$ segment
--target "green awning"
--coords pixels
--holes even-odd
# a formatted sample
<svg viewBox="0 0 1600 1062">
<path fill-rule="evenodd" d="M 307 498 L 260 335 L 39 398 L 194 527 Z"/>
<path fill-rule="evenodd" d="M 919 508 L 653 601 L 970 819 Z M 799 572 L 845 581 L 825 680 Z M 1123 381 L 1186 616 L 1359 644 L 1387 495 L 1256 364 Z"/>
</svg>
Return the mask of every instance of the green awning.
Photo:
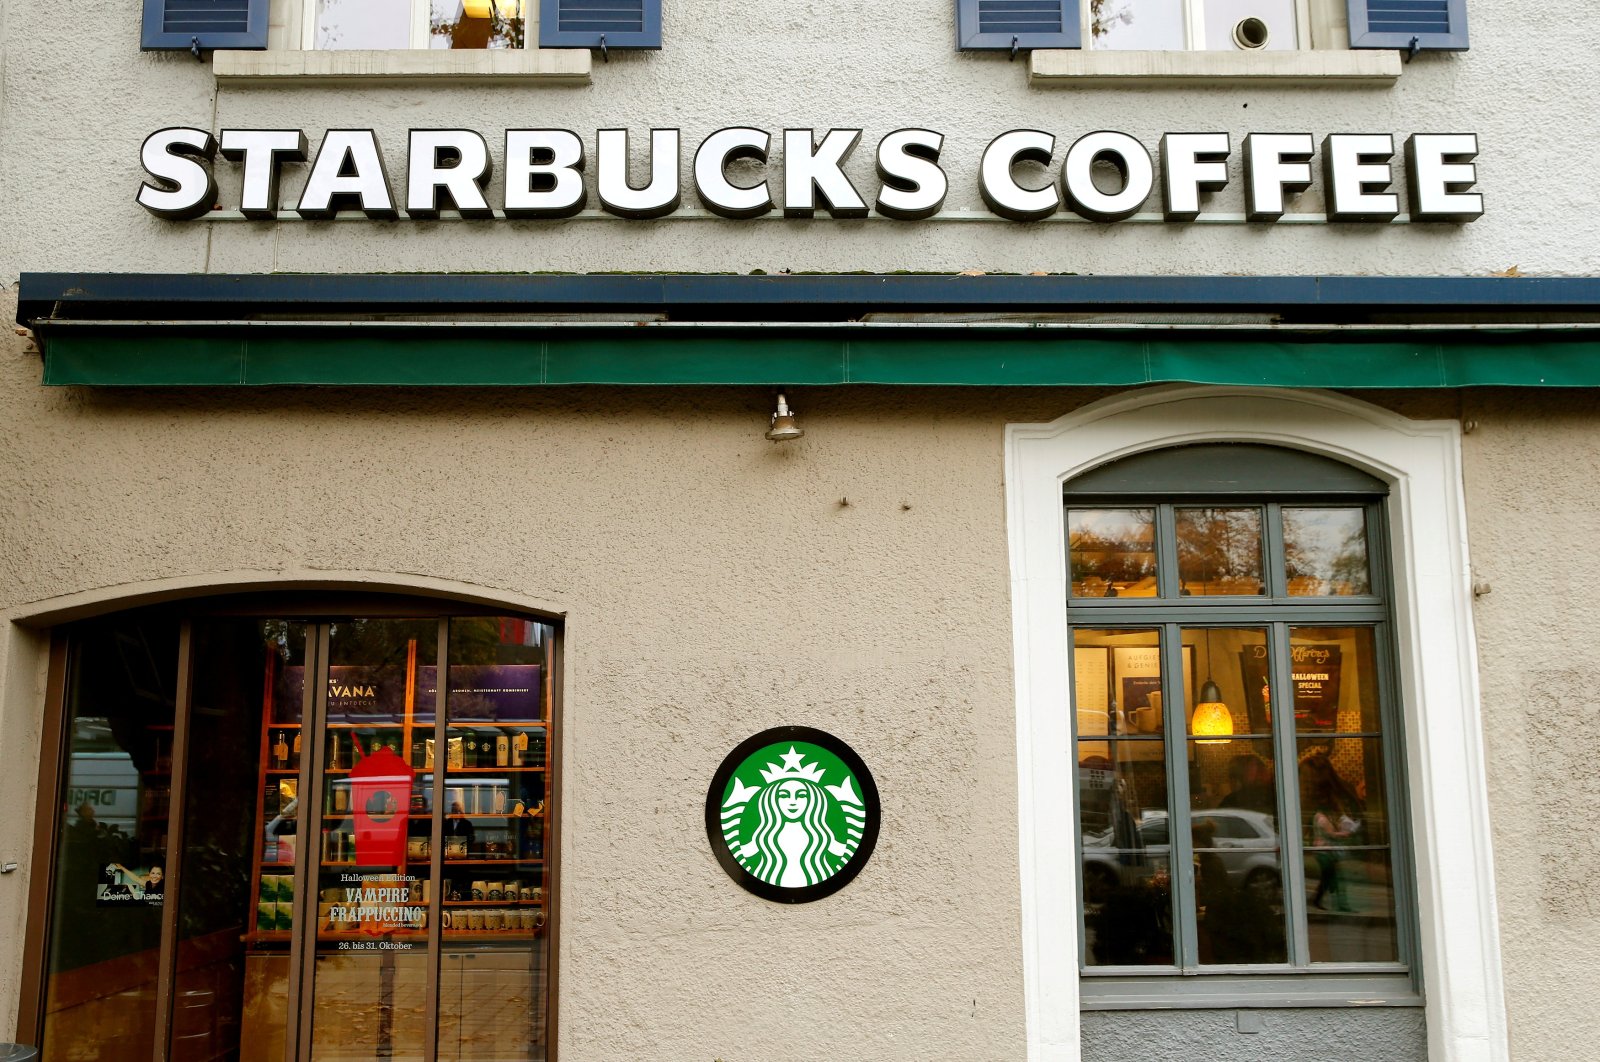
<svg viewBox="0 0 1600 1062">
<path fill-rule="evenodd" d="M 84 322 L 50 327 L 42 382 L 56 386 L 271 386 L 275 385 L 474 386 L 735 384 L 784 386 L 853 384 L 1015 386 L 1123 386 L 1167 382 L 1327 388 L 1449 388 L 1473 386 L 1600 387 L 1600 330 L 1488 330 L 1329 331 L 1165 329 L 1109 330 L 1062 327 L 821 326 L 806 328 L 741 325 L 585 327 L 355 324 L 336 326 L 263 322 L 198 324 Z"/>
</svg>

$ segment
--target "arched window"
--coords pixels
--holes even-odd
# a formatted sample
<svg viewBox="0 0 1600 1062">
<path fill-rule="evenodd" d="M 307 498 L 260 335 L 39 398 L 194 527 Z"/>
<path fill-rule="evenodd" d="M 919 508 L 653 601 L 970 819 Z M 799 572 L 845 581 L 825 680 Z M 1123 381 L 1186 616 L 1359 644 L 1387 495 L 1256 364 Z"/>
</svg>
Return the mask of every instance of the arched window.
<svg viewBox="0 0 1600 1062">
<path fill-rule="evenodd" d="M 1007 426 L 1005 475 L 1013 600 L 1024 982 L 1030 1058 L 1060 1060 L 1128 1055 L 1132 1041 L 1181 1042 L 1198 1058 L 1290 1054 L 1308 1043 L 1374 1044 L 1369 1059 L 1509 1058 L 1476 670 L 1458 422 L 1407 418 L 1354 398 L 1306 390 L 1179 385 L 1119 393 L 1047 423 Z M 1250 1008 L 1274 1008 L 1264 1024 Z"/>
<path fill-rule="evenodd" d="M 1151 451 L 1103 465 L 1065 483 L 1074 757 L 1077 776 L 1080 955 L 1085 1003 L 1113 1006 L 1187 992 L 1214 996 L 1225 979 L 1248 998 L 1251 975 L 1319 974 L 1338 979 L 1334 992 L 1374 999 L 1415 997 L 1402 737 L 1396 714 L 1384 483 L 1348 465 L 1297 451 L 1258 445 L 1205 444 Z"/>
<path fill-rule="evenodd" d="M 235 594 L 126 611 L 59 629 L 41 786 L 51 850 L 27 949 L 33 976 L 21 1009 L 23 1037 L 44 1045 L 46 1057 L 544 1059 L 549 1051 L 556 869 L 559 626 L 549 618 L 439 599 L 364 593 Z"/>
</svg>

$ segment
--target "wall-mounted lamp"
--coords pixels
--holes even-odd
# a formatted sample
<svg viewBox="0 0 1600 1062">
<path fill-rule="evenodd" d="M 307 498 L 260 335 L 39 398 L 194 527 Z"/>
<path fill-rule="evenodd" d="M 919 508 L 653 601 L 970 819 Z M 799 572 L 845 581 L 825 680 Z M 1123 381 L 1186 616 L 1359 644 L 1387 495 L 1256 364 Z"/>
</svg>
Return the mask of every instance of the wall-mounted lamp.
<svg viewBox="0 0 1600 1062">
<path fill-rule="evenodd" d="M 780 392 L 777 397 L 777 406 L 772 418 L 770 429 L 765 434 L 765 438 L 774 442 L 796 439 L 804 436 L 804 431 L 796 425 L 794 413 L 787 405 L 785 394 Z"/>
</svg>

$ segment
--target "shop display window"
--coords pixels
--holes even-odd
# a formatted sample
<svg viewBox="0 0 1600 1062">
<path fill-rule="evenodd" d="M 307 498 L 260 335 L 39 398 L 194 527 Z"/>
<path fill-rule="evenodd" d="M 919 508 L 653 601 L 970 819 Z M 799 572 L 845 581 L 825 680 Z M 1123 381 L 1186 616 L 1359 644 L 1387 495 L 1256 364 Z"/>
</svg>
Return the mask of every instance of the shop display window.
<svg viewBox="0 0 1600 1062">
<path fill-rule="evenodd" d="M 1140 468 L 1093 472 L 1067 486 L 1068 605 L 1080 887 L 1080 966 L 1085 1006 L 1170 998 L 1274 979 L 1320 977 L 1349 986 L 1364 978 L 1390 995 L 1414 994 L 1411 892 L 1386 578 L 1382 569 L 1383 486 L 1350 468 L 1329 475 L 1339 489 L 1319 495 L 1294 488 L 1309 458 L 1298 456 L 1278 473 L 1270 450 L 1212 446 L 1167 454 L 1179 471 L 1151 476 L 1164 493 L 1139 493 Z M 1135 459 L 1144 471 L 1158 469 L 1159 455 Z"/>
<path fill-rule="evenodd" d="M 66 738 L 50 919 L 43 930 L 49 962 L 39 1017 L 49 1057 L 111 1060 L 153 1056 L 199 1060 L 544 1059 L 549 1051 L 555 892 L 556 627 L 533 617 L 438 613 L 437 603 L 413 611 L 384 600 L 371 616 L 330 615 L 326 602 L 251 617 L 238 608 L 143 614 L 67 632 Z"/>
</svg>

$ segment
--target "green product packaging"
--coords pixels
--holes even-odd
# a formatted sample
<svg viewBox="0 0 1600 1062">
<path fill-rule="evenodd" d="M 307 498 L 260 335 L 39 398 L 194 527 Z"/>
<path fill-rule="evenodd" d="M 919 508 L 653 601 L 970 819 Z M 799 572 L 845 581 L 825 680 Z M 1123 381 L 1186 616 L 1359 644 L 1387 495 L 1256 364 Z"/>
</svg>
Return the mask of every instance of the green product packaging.
<svg viewBox="0 0 1600 1062">
<path fill-rule="evenodd" d="M 292 875 L 278 875 L 278 890 L 277 899 L 280 904 L 292 904 L 294 900 L 294 879 Z"/>
<path fill-rule="evenodd" d="M 289 931 L 292 927 L 292 903 L 278 903 L 276 907 L 276 928 L 281 931 Z"/>
<path fill-rule="evenodd" d="M 262 902 L 258 905 L 257 918 L 257 930 L 261 932 L 271 932 L 277 930 L 277 903 Z"/>
</svg>

